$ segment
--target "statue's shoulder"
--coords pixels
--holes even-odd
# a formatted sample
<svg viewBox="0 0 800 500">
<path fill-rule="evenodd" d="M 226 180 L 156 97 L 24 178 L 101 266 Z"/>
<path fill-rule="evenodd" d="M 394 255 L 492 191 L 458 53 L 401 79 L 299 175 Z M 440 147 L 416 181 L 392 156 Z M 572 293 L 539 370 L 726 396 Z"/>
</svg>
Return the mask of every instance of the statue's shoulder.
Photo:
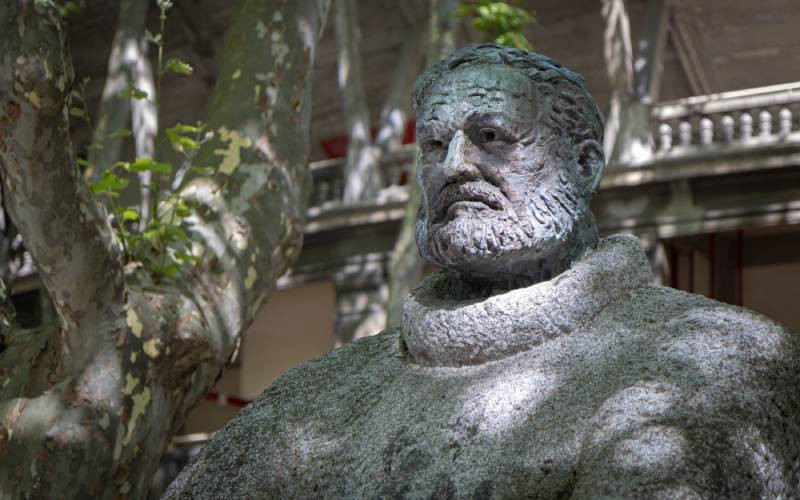
<svg viewBox="0 0 800 500">
<path fill-rule="evenodd" d="M 643 321 L 652 323 L 658 334 L 655 338 L 659 342 L 675 347 L 683 346 L 687 349 L 694 349 L 710 360 L 717 358 L 728 358 L 752 362 L 771 360 L 782 363 L 800 364 L 800 337 L 786 327 L 763 315 L 749 309 L 724 303 L 699 295 L 657 285 L 647 285 L 636 291 L 632 299 L 637 304 L 629 310 L 644 317 Z"/>
<path fill-rule="evenodd" d="M 257 398 L 238 413 L 204 448 L 203 452 L 194 458 L 171 485 L 164 498 L 200 497 L 205 498 L 240 497 L 259 497 L 268 492 L 276 494 L 284 489 L 292 490 L 291 466 L 301 462 L 295 455 L 305 449 L 342 443 L 346 438 L 346 423 L 366 405 L 371 405 L 384 386 L 404 365 L 404 356 L 398 329 L 390 329 L 375 335 L 354 341 L 289 370 L 272 384 Z"/>
<path fill-rule="evenodd" d="M 390 366 L 401 362 L 404 355 L 399 328 L 385 330 L 375 335 L 352 341 L 330 352 L 294 367 L 286 372 L 265 390 L 253 403 L 257 405 L 270 401 L 276 404 L 289 404 L 293 401 L 300 401 L 305 406 L 313 394 L 325 395 L 334 391 L 341 393 L 342 389 L 358 383 L 358 380 L 366 377 L 381 378 L 379 374 Z"/>
<path fill-rule="evenodd" d="M 611 368 L 605 371 L 617 377 L 601 386 L 610 388 L 588 424 L 574 497 L 594 497 L 601 490 L 611 498 L 715 498 L 719 497 L 766 498 L 798 498 L 800 429 L 800 347 L 797 336 L 783 326 L 753 311 L 662 286 L 648 285 L 639 288 L 617 304 L 610 321 L 618 327 L 619 350 L 605 358 Z"/>
</svg>

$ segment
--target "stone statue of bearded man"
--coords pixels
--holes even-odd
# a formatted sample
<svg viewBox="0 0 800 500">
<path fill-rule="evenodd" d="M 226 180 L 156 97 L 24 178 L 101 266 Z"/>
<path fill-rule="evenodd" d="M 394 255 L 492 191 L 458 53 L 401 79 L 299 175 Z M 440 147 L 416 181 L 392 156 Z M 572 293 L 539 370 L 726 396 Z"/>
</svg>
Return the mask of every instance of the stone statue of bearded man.
<svg viewBox="0 0 800 500">
<path fill-rule="evenodd" d="M 406 300 L 402 326 L 350 344 L 289 371 L 224 427 L 171 486 L 165 498 L 185 497 L 646 498 L 797 498 L 800 494 L 800 344 L 793 334 L 759 314 L 649 283 L 649 265 L 635 237 L 619 235 L 600 240 L 587 203 L 599 185 L 603 167 L 601 118 L 582 78 L 543 56 L 491 44 L 461 49 L 426 71 L 414 87 L 423 202 L 416 227 L 420 254 L 443 270 L 428 277 Z"/>
</svg>

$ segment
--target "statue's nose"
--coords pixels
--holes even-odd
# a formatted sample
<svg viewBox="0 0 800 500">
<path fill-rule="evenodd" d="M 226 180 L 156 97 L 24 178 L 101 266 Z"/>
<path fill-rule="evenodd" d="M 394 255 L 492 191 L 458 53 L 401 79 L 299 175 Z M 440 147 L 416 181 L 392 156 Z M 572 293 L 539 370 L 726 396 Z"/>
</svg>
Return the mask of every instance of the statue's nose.
<svg viewBox="0 0 800 500">
<path fill-rule="evenodd" d="M 467 153 L 470 145 L 469 140 L 462 130 L 458 130 L 450 141 L 447 154 L 443 166 L 443 173 L 446 179 L 450 180 L 455 178 L 476 179 L 480 177 L 480 172 L 476 165 L 472 162 Z"/>
</svg>

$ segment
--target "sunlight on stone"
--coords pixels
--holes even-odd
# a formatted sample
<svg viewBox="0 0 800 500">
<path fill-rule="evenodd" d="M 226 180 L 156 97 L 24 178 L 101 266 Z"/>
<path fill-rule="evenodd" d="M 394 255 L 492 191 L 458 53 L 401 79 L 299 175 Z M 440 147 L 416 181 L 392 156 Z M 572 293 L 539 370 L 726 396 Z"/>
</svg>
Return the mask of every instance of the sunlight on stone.
<svg viewBox="0 0 800 500">
<path fill-rule="evenodd" d="M 614 439 L 621 434 L 633 430 L 657 416 L 666 413 L 673 405 L 678 397 L 677 387 L 665 384 L 653 382 L 642 382 L 623 390 L 606 400 L 597 413 L 594 420 L 596 430 L 591 443 L 597 446 Z"/>
<path fill-rule="evenodd" d="M 523 370 L 513 373 L 506 373 L 481 381 L 470 388 L 465 398 L 463 414 L 466 422 L 476 423 L 482 433 L 493 435 L 504 434 L 525 421 L 536 409 L 559 385 L 558 378 L 552 373 L 548 374 Z"/>
<path fill-rule="evenodd" d="M 752 470 L 762 481 L 766 482 L 770 481 L 779 484 L 788 484 L 782 469 L 778 466 L 781 462 L 772 449 L 767 445 L 768 441 L 758 429 L 753 426 L 750 426 L 745 429 L 742 429 L 736 437 L 737 446 L 744 456 L 749 457 L 752 461 Z"/>
<path fill-rule="evenodd" d="M 349 59 L 345 56 L 341 56 L 338 67 L 338 82 L 340 87 L 345 87 L 347 82 L 349 71 Z"/>
<path fill-rule="evenodd" d="M 676 428 L 661 426 L 652 426 L 640 431 L 635 432 L 632 437 L 621 442 L 617 446 L 613 458 L 614 462 L 626 469 L 661 468 L 667 468 L 672 467 L 680 463 L 684 456 L 687 448 L 687 441 Z"/>
<path fill-rule="evenodd" d="M 288 424 L 287 435 L 290 440 L 293 444 L 291 450 L 298 455 L 299 461 L 304 461 L 324 455 L 337 452 L 338 449 L 344 445 L 344 438 L 335 439 L 330 436 L 324 435 L 317 431 L 312 423 L 305 423 L 303 424 Z"/>
</svg>

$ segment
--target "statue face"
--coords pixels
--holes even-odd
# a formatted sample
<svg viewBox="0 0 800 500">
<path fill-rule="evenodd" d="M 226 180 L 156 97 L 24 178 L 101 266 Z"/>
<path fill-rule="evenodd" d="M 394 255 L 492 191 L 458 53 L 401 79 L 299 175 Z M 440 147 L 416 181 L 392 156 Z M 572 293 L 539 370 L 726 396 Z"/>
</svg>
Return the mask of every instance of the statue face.
<svg viewBox="0 0 800 500">
<path fill-rule="evenodd" d="M 541 118 L 549 109 L 551 97 L 539 97 L 536 84 L 519 71 L 498 65 L 471 66 L 445 73 L 426 95 L 417 118 L 417 138 L 420 154 L 418 173 L 423 192 L 422 206 L 417 223 L 417 244 L 426 260 L 466 277 L 510 279 L 514 277 L 540 275 L 547 261 L 557 257 L 579 220 L 586 216 L 588 199 L 593 189 L 594 172 L 584 164 L 588 155 L 572 145 L 563 132 L 557 133 Z"/>
</svg>

